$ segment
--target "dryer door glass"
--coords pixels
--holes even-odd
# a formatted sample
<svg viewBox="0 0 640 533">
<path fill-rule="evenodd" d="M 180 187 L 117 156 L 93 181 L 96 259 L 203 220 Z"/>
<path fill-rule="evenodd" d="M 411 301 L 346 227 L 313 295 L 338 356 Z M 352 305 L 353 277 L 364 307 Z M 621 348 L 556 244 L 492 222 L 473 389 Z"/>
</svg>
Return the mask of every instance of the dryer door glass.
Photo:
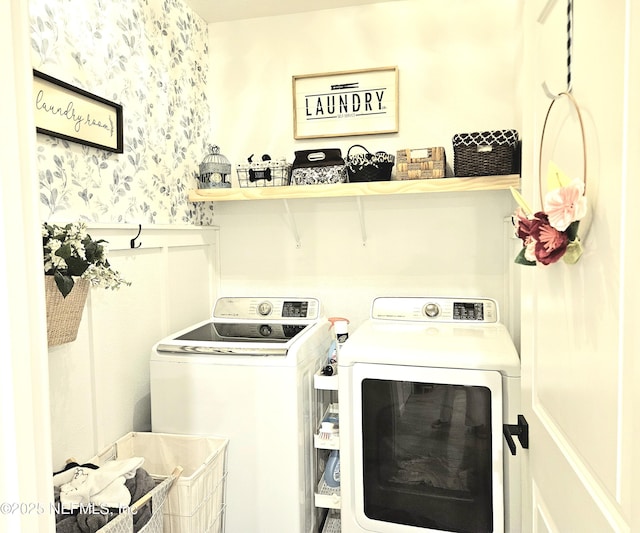
<svg viewBox="0 0 640 533">
<path fill-rule="evenodd" d="M 502 479 L 501 462 L 502 450 L 496 450 L 493 444 L 501 442 L 500 428 L 501 407 L 493 402 L 491 386 L 481 384 L 475 385 L 464 379 L 451 379 L 446 383 L 426 380 L 397 380 L 380 377 L 361 380 L 361 446 L 359 452 L 362 469 L 362 511 L 366 520 L 381 524 L 393 524 L 397 531 L 403 531 L 402 526 L 423 528 L 430 531 L 486 533 L 502 530 Z"/>
</svg>

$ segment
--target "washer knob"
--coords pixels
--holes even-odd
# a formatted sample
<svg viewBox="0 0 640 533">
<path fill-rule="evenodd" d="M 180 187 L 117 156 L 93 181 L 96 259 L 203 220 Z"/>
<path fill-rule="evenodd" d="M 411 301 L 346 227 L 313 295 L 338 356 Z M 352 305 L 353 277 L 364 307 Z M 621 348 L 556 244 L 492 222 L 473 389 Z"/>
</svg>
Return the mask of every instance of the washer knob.
<svg viewBox="0 0 640 533">
<path fill-rule="evenodd" d="M 260 334 L 264 337 L 266 337 L 270 336 L 272 332 L 272 328 L 268 325 L 261 325 L 259 329 Z"/>
<path fill-rule="evenodd" d="M 440 313 L 440 309 L 438 305 L 434 303 L 429 303 L 425 305 L 424 310 L 424 314 L 429 317 L 433 318 L 438 316 Z"/>
<path fill-rule="evenodd" d="M 261 303 L 260 303 L 257 308 L 258 313 L 263 316 L 266 316 L 270 314 L 272 310 L 272 306 L 270 302 L 266 301 L 265 301 Z"/>
</svg>

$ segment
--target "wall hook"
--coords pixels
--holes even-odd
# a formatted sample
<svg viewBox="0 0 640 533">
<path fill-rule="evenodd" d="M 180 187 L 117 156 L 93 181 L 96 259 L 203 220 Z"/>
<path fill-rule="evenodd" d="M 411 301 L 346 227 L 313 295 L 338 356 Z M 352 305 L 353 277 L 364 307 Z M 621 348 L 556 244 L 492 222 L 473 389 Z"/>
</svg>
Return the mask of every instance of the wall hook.
<svg viewBox="0 0 640 533">
<path fill-rule="evenodd" d="M 136 236 L 130 240 L 130 247 L 133 249 L 142 247 L 141 246 L 141 242 L 136 245 L 136 241 L 140 236 L 142 227 L 140 223 L 138 226 L 138 232 Z"/>
</svg>

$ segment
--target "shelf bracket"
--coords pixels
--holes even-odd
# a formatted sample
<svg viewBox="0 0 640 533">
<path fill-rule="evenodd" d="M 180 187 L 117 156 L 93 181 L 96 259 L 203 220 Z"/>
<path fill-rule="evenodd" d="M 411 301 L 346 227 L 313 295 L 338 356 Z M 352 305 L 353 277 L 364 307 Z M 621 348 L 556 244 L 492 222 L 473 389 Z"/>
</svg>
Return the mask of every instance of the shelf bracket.
<svg viewBox="0 0 640 533">
<path fill-rule="evenodd" d="M 362 200 L 361 196 L 357 196 L 356 198 L 360 227 L 361 231 L 362 245 L 366 247 L 367 238 L 366 227 L 364 217 L 364 213 L 362 204 Z"/>
<path fill-rule="evenodd" d="M 296 223 L 292 213 L 291 212 L 287 199 L 283 199 L 283 203 L 285 208 L 285 210 L 289 225 L 293 234 L 296 244 L 296 248 L 301 248 L 301 243 Z"/>
</svg>

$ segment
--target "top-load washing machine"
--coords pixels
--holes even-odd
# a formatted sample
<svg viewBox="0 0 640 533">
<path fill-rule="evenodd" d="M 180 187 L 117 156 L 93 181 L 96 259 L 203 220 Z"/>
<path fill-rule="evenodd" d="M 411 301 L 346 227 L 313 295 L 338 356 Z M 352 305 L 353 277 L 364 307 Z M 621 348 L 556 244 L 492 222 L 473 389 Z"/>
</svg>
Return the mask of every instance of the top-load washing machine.
<svg viewBox="0 0 640 533">
<path fill-rule="evenodd" d="M 212 318 L 173 334 L 157 343 L 152 350 L 150 363 L 152 430 L 156 432 L 223 436 L 229 439 L 225 520 L 227 533 L 311 533 L 315 527 L 312 486 L 307 482 L 313 476 L 312 437 L 315 430 L 313 415 L 313 376 L 325 359 L 332 339 L 329 323 L 323 315 L 319 300 L 311 298 L 282 298 L 240 297 L 219 299 L 214 308 Z"/>
<path fill-rule="evenodd" d="M 499 321 L 498 306 L 494 300 L 475 298 L 382 297 L 373 301 L 370 319 L 354 331 L 340 352 L 338 361 L 341 475 L 341 523 L 343 533 L 381 533 L 456 532 L 479 533 L 520 531 L 520 487 L 519 456 L 512 456 L 503 444 L 503 424 L 516 420 L 520 401 L 520 361 L 508 331 Z"/>
</svg>

